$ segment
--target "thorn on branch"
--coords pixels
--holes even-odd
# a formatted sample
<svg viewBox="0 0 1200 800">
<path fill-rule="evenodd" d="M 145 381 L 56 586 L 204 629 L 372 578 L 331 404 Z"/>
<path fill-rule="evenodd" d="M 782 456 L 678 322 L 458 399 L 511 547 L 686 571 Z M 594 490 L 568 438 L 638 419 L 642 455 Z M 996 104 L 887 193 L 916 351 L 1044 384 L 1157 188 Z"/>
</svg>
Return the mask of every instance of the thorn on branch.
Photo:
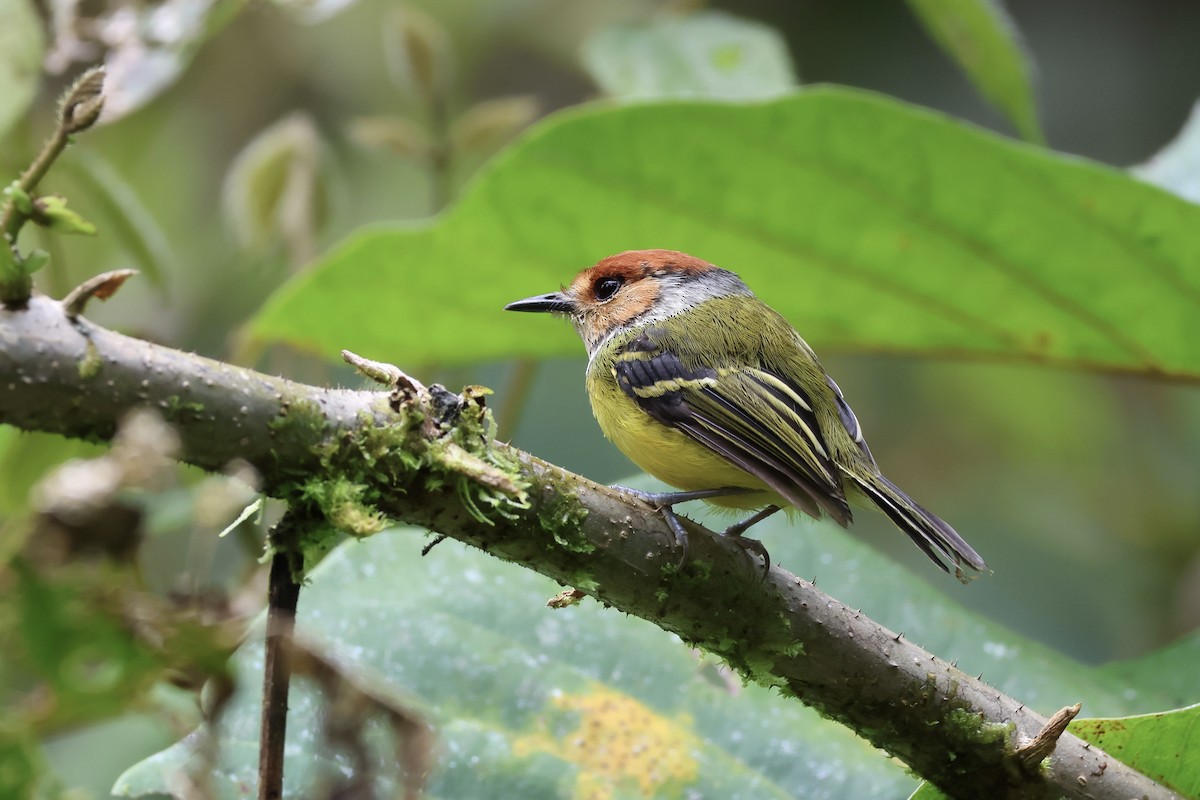
<svg viewBox="0 0 1200 800">
<path fill-rule="evenodd" d="M 93 297 L 100 300 L 106 300 L 115 294 L 128 278 L 138 274 L 138 270 L 130 269 L 122 269 L 99 274 L 85 281 L 70 292 L 62 302 L 66 316 L 73 321 L 82 314 L 87 304 Z"/>
<path fill-rule="evenodd" d="M 1023 769 L 1027 772 L 1036 770 L 1043 760 L 1052 754 L 1060 738 L 1071 721 L 1080 713 L 1082 704 L 1078 703 L 1073 706 L 1062 708 L 1050 718 L 1037 735 L 1017 749 L 1014 755 Z"/>
</svg>

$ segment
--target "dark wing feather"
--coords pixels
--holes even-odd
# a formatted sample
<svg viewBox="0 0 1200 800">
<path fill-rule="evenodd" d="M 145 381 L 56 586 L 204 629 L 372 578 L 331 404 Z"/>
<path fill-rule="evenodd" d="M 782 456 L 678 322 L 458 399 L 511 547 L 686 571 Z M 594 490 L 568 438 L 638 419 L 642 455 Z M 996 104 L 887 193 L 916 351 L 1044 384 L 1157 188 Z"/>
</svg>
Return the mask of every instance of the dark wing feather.
<svg viewBox="0 0 1200 800">
<path fill-rule="evenodd" d="M 860 424 L 855 414 L 844 398 L 841 390 L 832 377 L 826 376 L 826 382 L 833 391 L 842 423 L 855 442 L 859 449 L 873 466 L 875 461 L 867 444 Z"/>
<path fill-rule="evenodd" d="M 661 423 L 677 429 L 759 479 L 798 508 L 817 518 L 822 510 L 844 526 L 851 516 L 842 488 L 839 470 L 832 460 L 806 392 L 782 376 L 762 368 L 688 368 L 675 353 L 658 348 L 649 336 L 641 336 L 626 345 L 613 364 L 618 385 L 641 409 Z"/>
</svg>

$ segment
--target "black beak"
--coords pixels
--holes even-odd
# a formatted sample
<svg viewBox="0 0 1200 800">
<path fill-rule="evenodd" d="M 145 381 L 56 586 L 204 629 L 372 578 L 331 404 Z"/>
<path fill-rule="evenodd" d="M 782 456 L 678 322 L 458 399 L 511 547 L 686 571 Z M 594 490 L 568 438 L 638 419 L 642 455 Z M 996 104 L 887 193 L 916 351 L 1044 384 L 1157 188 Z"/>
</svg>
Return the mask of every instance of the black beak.
<svg viewBox="0 0 1200 800">
<path fill-rule="evenodd" d="M 575 310 L 575 303 L 561 292 L 553 292 L 546 294 L 532 297 L 510 303 L 505 306 L 505 310 L 525 312 L 548 312 L 569 313 Z"/>
</svg>

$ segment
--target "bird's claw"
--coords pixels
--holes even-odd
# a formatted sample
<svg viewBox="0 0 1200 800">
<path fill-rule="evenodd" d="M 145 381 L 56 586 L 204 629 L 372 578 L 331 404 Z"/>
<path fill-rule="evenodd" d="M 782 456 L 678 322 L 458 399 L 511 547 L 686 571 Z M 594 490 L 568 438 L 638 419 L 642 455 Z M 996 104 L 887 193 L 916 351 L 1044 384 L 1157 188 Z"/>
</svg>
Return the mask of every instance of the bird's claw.
<svg viewBox="0 0 1200 800">
<path fill-rule="evenodd" d="M 761 541 L 744 537 L 736 524 L 720 534 L 735 542 L 746 554 L 758 557 L 762 561 L 763 567 L 762 578 L 764 582 L 771 569 L 771 561 L 769 553 Z"/>
<path fill-rule="evenodd" d="M 677 566 L 681 567 L 687 559 L 689 549 L 687 532 L 679 517 L 673 510 L 674 505 L 688 501 L 749 492 L 754 490 L 736 487 L 674 492 L 652 492 L 614 484 L 613 488 L 631 495 L 655 508 L 663 518 L 675 537 L 675 548 L 683 552 Z M 751 526 L 779 510 L 778 506 L 769 506 L 747 519 L 729 526 L 721 535 L 733 539 L 746 553 L 758 556 L 763 561 L 763 580 L 769 574 L 771 563 L 769 553 L 760 541 L 743 537 L 742 533 Z"/>
<path fill-rule="evenodd" d="M 687 559 L 689 550 L 688 533 L 672 507 L 677 503 L 714 496 L 706 490 L 698 493 L 688 492 L 651 492 L 615 484 L 612 488 L 628 494 L 653 507 L 662 517 L 674 535 L 674 548 L 682 552 L 677 567 L 681 567 Z"/>
</svg>

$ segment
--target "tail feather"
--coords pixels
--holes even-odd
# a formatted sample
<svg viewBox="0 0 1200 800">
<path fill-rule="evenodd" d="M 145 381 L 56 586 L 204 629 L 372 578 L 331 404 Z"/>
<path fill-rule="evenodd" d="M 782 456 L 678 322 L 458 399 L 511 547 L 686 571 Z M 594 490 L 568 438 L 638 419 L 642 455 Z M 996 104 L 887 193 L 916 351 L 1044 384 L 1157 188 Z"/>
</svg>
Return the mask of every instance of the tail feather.
<svg viewBox="0 0 1200 800">
<path fill-rule="evenodd" d="M 987 570 L 987 566 L 982 558 L 952 527 L 917 503 L 904 492 L 883 476 L 876 474 L 871 482 L 854 475 L 847 475 L 857 487 L 867 497 L 903 531 L 935 563 L 946 572 L 951 571 L 948 562 L 954 564 L 956 576 L 963 582 L 970 580 L 961 568 L 965 566 L 977 571 Z"/>
</svg>

